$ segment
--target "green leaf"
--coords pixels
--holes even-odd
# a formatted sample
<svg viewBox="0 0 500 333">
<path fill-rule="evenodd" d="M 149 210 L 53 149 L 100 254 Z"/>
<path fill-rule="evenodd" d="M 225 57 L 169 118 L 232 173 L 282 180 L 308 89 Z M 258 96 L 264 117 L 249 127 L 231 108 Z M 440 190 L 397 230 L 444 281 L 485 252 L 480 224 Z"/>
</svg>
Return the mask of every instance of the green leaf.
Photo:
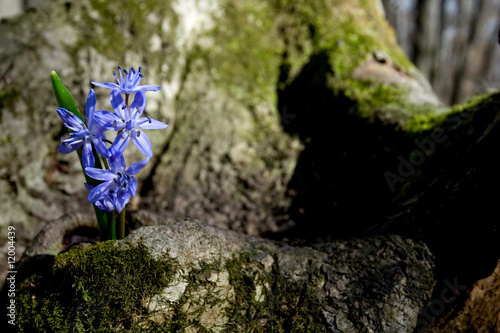
<svg viewBox="0 0 500 333">
<path fill-rule="evenodd" d="M 54 92 L 59 107 L 65 108 L 66 110 L 70 111 L 80 118 L 84 123 L 86 123 L 85 119 L 80 112 L 73 97 L 67 88 L 63 84 L 55 71 L 51 71 L 51 79 Z"/>
</svg>

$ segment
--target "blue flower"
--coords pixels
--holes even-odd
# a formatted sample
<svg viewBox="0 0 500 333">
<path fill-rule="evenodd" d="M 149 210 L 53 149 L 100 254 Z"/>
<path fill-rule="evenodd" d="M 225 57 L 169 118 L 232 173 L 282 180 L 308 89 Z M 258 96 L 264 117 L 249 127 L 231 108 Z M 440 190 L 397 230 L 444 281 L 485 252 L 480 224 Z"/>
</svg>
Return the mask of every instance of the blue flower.
<svg viewBox="0 0 500 333">
<path fill-rule="evenodd" d="M 93 167 L 95 162 L 92 147 L 92 143 L 100 155 L 106 158 L 110 158 L 111 154 L 102 139 L 105 138 L 103 134 L 104 129 L 98 123 L 94 121 L 94 116 L 104 112 L 102 111 L 95 111 L 96 99 L 94 90 L 90 90 L 86 101 L 85 110 L 88 123 L 88 126 L 78 117 L 71 112 L 63 108 L 58 108 L 57 112 L 67 128 L 71 131 L 69 139 L 61 139 L 61 144 L 58 149 L 59 152 L 63 154 L 67 154 L 82 146 L 82 159 L 83 167 Z"/>
<path fill-rule="evenodd" d="M 100 200 L 95 201 L 94 204 L 100 209 L 104 211 L 110 212 L 116 209 L 115 205 L 116 197 L 116 193 L 110 193 L 109 195 Z M 95 187 L 90 185 L 86 183 L 84 183 L 84 184 L 87 189 L 87 190 L 92 191 Z"/>
<path fill-rule="evenodd" d="M 102 183 L 92 189 L 88 197 L 88 201 L 102 207 L 106 210 L 114 207 L 120 213 L 129 200 L 131 196 L 135 196 L 137 188 L 137 182 L 133 176 L 145 167 L 149 161 L 149 157 L 133 164 L 126 170 L 125 160 L 122 154 L 112 150 L 113 153 L 109 159 L 110 170 L 106 170 L 89 167 L 84 169 L 87 175 L 95 179 L 103 181 Z"/>
<path fill-rule="evenodd" d="M 109 82 L 100 83 L 92 81 L 92 84 L 98 86 L 116 91 L 120 93 L 131 94 L 139 92 L 152 91 L 156 91 L 162 88 L 158 86 L 146 85 L 139 85 L 141 80 L 143 76 L 141 72 L 142 68 L 140 66 L 138 71 L 131 67 L 128 73 L 125 69 L 123 70 L 125 77 L 122 76 L 122 69 L 118 66 L 119 77 L 113 70 L 113 74 L 117 80 L 118 84 Z"/>
<path fill-rule="evenodd" d="M 146 98 L 143 92 L 136 93 L 134 100 L 128 109 L 121 95 L 118 91 L 112 91 L 110 97 L 111 103 L 115 113 L 107 112 L 101 112 L 96 116 L 96 120 L 103 128 L 117 131 L 118 133 L 110 149 L 123 153 L 131 139 L 137 148 L 145 155 L 149 157 L 153 155 L 151 143 L 146 134 L 139 129 L 160 129 L 167 128 L 169 125 L 149 117 L 141 117 L 146 105 Z"/>
</svg>

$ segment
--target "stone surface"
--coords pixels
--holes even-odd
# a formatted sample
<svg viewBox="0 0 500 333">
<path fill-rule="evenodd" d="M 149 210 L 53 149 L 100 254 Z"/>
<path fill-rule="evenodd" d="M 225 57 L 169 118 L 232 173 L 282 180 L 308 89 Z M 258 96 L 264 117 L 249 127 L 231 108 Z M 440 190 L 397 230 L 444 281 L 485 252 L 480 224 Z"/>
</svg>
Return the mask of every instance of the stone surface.
<svg viewBox="0 0 500 333">
<path fill-rule="evenodd" d="M 36 238 L 24 257 L 18 276 L 20 289 L 17 296 L 19 312 L 17 321 L 22 329 L 29 331 L 33 325 L 51 331 L 73 329 L 100 330 L 109 325 L 119 331 L 141 328 L 159 331 L 180 328 L 187 332 L 199 332 L 203 330 L 226 331 L 278 332 L 283 330 L 293 332 L 313 331 L 318 332 L 413 332 L 419 311 L 429 299 L 434 284 L 432 257 L 426 246 L 398 236 L 381 236 L 364 239 L 352 239 L 319 244 L 313 247 L 303 246 L 292 246 L 205 225 L 195 220 L 183 220 L 167 226 L 152 226 L 139 228 L 121 241 L 110 241 L 92 245 L 74 246 L 54 256 L 55 237 L 66 225 L 66 232 L 77 226 L 91 223 L 91 219 L 80 216 L 69 216 L 45 228 Z M 140 281 L 152 278 L 156 283 L 146 291 Z M 48 312 L 65 314 L 62 318 L 48 316 Z M 135 255 L 136 260 L 127 259 L 126 255 Z M 104 317 L 110 313 L 116 314 L 111 318 Z M 52 285 L 45 291 L 48 282 Z M 132 295 L 127 290 L 136 290 Z"/>
</svg>

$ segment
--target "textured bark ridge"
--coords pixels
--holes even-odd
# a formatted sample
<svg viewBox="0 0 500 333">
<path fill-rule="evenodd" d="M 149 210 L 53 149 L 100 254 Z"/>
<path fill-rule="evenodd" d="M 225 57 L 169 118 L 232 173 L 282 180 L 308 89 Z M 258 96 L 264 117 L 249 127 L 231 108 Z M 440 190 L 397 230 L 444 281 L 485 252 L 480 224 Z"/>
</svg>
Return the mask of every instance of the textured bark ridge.
<svg viewBox="0 0 500 333">
<path fill-rule="evenodd" d="M 313 247 L 286 245 L 209 226 L 194 220 L 186 220 L 165 226 L 149 226 L 133 231 L 124 241 L 77 245 L 58 254 L 57 247 L 62 248 L 60 233 L 93 224 L 92 219 L 79 216 L 70 216 L 47 226 L 27 251 L 21 266 L 18 321 L 21 330 L 32 331 L 35 327 L 46 331 L 101 330 L 111 327 L 116 331 L 131 331 L 138 330 L 200 332 L 204 331 L 259 332 L 413 332 L 419 312 L 431 295 L 433 284 L 433 267 L 430 253 L 425 245 L 399 236 L 382 236 L 318 244 Z"/>
</svg>

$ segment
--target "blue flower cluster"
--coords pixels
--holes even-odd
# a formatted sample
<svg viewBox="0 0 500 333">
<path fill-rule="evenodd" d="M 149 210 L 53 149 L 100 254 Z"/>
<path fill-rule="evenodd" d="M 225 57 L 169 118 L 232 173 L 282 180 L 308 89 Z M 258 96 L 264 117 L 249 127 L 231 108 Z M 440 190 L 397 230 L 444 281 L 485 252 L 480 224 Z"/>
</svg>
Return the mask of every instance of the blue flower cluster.
<svg viewBox="0 0 500 333">
<path fill-rule="evenodd" d="M 109 212 L 115 210 L 121 212 L 131 197 L 136 195 L 137 183 L 133 176 L 146 166 L 153 154 L 150 140 L 142 130 L 149 129 L 163 129 L 169 125 L 147 116 L 142 117 L 146 104 L 146 97 L 144 92 L 161 90 L 161 87 L 148 85 L 140 85 L 142 75 L 140 66 L 138 71 L 131 67 L 129 71 L 123 70 L 118 66 L 119 75 L 113 72 L 118 84 L 107 82 L 101 83 L 92 81 L 92 85 L 111 89 L 110 100 L 114 113 L 102 110 L 96 112 L 96 93 L 91 89 L 86 100 L 85 111 L 87 124 L 74 114 L 64 108 L 58 108 L 57 112 L 70 132 L 70 138 L 62 139 L 58 151 L 64 155 L 82 147 L 82 162 L 85 172 L 90 177 L 103 182 L 95 187 L 85 184 L 90 191 L 88 201 L 94 204 L 102 210 Z M 143 160 L 132 164 L 127 170 L 123 154 L 130 141 L 146 156 Z M 110 169 L 105 170 L 96 168 L 93 147 L 97 153 L 108 161 Z M 117 134 L 109 149 L 106 144 L 107 140 L 103 133 L 108 130 L 116 131 Z M 129 97 L 134 93 L 134 99 L 129 107 Z M 121 95 L 125 94 L 125 101 Z"/>
</svg>

